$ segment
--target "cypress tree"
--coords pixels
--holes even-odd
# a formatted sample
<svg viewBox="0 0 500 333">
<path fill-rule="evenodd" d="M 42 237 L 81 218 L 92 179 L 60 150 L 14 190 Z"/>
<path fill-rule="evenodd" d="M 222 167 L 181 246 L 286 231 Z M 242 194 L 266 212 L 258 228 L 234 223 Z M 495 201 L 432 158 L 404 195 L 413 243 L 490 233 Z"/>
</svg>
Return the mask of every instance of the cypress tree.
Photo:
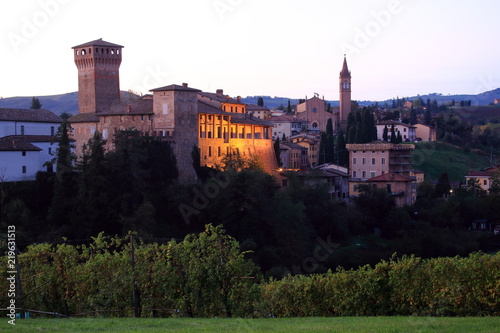
<svg viewBox="0 0 500 333">
<path fill-rule="evenodd" d="M 386 124 L 384 127 L 383 134 L 383 136 L 382 137 L 384 142 L 387 142 L 388 140 L 388 129 Z"/>
<path fill-rule="evenodd" d="M 319 151 L 319 155 L 318 164 L 321 165 L 326 163 L 326 141 L 327 143 L 326 133 L 322 131 L 321 136 Z"/>
<path fill-rule="evenodd" d="M 262 107 L 264 106 L 264 102 L 262 97 L 259 97 L 257 103 L 257 105 Z"/>
<path fill-rule="evenodd" d="M 391 126 L 391 132 L 390 143 L 396 143 L 397 138 L 396 135 L 394 125 L 393 123 Z"/>
<path fill-rule="evenodd" d="M 30 108 L 33 109 L 41 109 L 42 106 L 38 98 L 37 97 L 33 97 L 32 99 L 32 103 Z"/>
<path fill-rule="evenodd" d="M 331 117 L 327 122 L 326 130 L 325 157 L 325 163 L 334 163 L 335 155 L 334 148 L 334 144 L 333 123 Z"/>
<path fill-rule="evenodd" d="M 274 151 L 276 159 L 277 162 L 279 167 L 281 167 L 283 163 L 282 162 L 280 156 L 280 140 L 281 139 L 277 138 L 274 143 L 273 145 L 274 147 Z"/>
<path fill-rule="evenodd" d="M 348 165 L 348 152 L 346 148 L 346 142 L 344 136 L 342 132 L 340 132 L 337 137 L 337 144 L 336 148 L 337 164 L 343 166 L 347 167 Z"/>
</svg>

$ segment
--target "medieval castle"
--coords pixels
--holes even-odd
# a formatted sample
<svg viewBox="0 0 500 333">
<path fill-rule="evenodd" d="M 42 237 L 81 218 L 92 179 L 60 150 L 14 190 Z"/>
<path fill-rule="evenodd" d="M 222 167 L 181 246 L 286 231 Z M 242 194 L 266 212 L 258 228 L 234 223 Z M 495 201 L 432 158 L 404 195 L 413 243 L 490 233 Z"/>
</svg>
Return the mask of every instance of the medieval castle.
<svg viewBox="0 0 500 333">
<path fill-rule="evenodd" d="M 272 145 L 272 123 L 248 113 L 247 108 L 239 96 L 235 99 L 224 94 L 221 88 L 213 94 L 189 87 L 186 83 L 179 85 L 174 84 L 149 90 L 153 92 L 127 104 L 120 100 L 119 69 L 122 59 L 122 46 L 98 39 L 81 45 L 74 46 L 74 60 L 78 70 L 79 113 L 69 119 L 73 129 L 72 134 L 76 142 L 76 153 L 81 155 L 82 147 L 98 130 L 107 141 L 107 148 L 113 149 L 113 136 L 117 131 L 134 128 L 144 135 L 153 136 L 172 143 L 177 159 L 180 182 L 195 182 L 196 178 L 191 155 L 193 147 L 199 147 L 201 164 L 211 167 L 220 165 L 223 158 L 230 154 L 237 154 L 245 158 L 257 158 L 268 173 L 278 168 Z M 351 107 L 350 73 L 345 58 L 340 78 L 340 108 L 337 113 L 325 112 L 324 107 L 318 113 L 318 108 L 313 101 L 306 102 L 300 111 L 310 123 L 323 130 L 328 118 L 333 118 L 336 127 L 341 127 L 345 122 Z"/>
</svg>

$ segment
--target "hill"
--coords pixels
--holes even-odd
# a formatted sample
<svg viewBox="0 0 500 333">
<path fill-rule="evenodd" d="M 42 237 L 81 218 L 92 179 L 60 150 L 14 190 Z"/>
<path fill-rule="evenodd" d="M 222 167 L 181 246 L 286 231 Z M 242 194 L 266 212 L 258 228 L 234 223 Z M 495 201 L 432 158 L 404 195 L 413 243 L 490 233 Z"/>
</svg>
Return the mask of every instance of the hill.
<svg viewBox="0 0 500 333">
<path fill-rule="evenodd" d="M 456 182 L 465 181 L 464 176 L 471 170 L 479 170 L 490 165 L 490 155 L 484 151 L 476 150 L 469 150 L 443 143 L 437 142 L 424 142 L 415 144 L 415 150 L 413 154 L 413 167 L 424 172 L 426 181 L 437 180 L 442 172 L 447 172 L 450 180 Z"/>
</svg>

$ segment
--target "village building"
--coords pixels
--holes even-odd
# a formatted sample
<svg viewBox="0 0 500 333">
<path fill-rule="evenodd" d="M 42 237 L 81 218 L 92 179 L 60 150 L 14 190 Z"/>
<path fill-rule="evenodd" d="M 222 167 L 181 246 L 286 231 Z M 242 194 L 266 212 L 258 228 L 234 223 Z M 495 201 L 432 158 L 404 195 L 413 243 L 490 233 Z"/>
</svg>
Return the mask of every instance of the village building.
<svg viewBox="0 0 500 333">
<path fill-rule="evenodd" d="M 500 177 L 500 165 L 494 165 L 489 167 L 488 167 L 478 171 L 469 171 L 465 177 L 466 183 L 470 180 L 478 180 L 478 183 L 483 191 L 489 192 L 489 191 L 493 184 L 494 177 Z"/>
<path fill-rule="evenodd" d="M 281 168 L 291 170 L 305 170 L 309 168 L 308 152 L 307 148 L 297 144 L 290 142 L 281 142 L 280 145 L 280 160 L 282 164 Z"/>
<path fill-rule="evenodd" d="M 291 115 L 279 115 L 281 116 L 271 117 L 270 121 L 273 125 L 272 134 L 272 139 L 274 140 L 278 139 L 282 140 L 283 136 L 287 139 L 293 136 L 298 134 L 306 129 L 308 122 L 295 116 Z"/>
<path fill-rule="evenodd" d="M 308 164 L 310 168 L 317 166 L 319 161 L 320 133 L 305 132 L 300 133 L 290 137 L 290 141 L 297 144 L 302 146 L 308 149 Z"/>
<path fill-rule="evenodd" d="M 388 134 L 388 141 L 392 140 L 391 139 L 391 129 L 394 125 L 395 134 L 397 137 L 399 132 L 403 141 L 415 141 L 417 137 L 416 134 L 416 126 L 407 124 L 391 120 L 386 121 L 381 121 L 376 124 L 377 132 L 377 139 L 382 141 L 383 137 L 384 129 L 387 128 Z"/>
<path fill-rule="evenodd" d="M 48 110 L 42 109 L 22 109 L 0 108 L 0 182 L 22 181 L 27 180 L 34 180 L 38 171 L 52 171 L 52 166 L 51 162 L 58 147 L 57 143 L 53 144 L 57 130 L 63 120 L 60 117 Z"/>
<path fill-rule="evenodd" d="M 358 196 L 361 192 L 361 185 L 370 185 L 370 180 L 375 179 L 375 183 L 381 182 L 381 184 L 391 184 L 391 194 L 396 193 L 404 198 L 397 200 L 398 203 L 409 202 L 414 202 L 416 199 L 416 182 L 415 173 L 412 169 L 411 164 L 411 153 L 416 147 L 412 144 L 394 144 L 379 142 L 364 144 L 347 144 L 346 148 L 349 152 L 350 167 L 349 172 L 351 179 L 350 178 L 349 190 L 350 196 Z M 394 188 L 405 188 L 404 193 L 401 191 L 392 192 L 392 184 L 398 183 Z M 411 181 L 411 192 L 405 187 L 409 178 Z M 390 173 L 390 178 L 384 177 L 376 178 Z M 391 175 L 395 175 L 393 179 Z"/>
<path fill-rule="evenodd" d="M 79 100 L 79 113 L 69 119 L 72 127 L 72 135 L 76 142 L 76 154 L 80 155 L 84 144 L 99 130 L 107 141 L 106 148 L 113 149 L 113 137 L 119 130 L 134 129 L 144 135 L 148 135 L 172 143 L 177 160 L 180 181 L 189 183 L 196 182 L 197 177 L 193 167 L 192 155 L 193 147 L 198 147 L 202 165 L 213 167 L 220 166 L 224 157 L 231 153 L 246 158 L 256 158 L 267 172 L 271 173 L 277 169 L 277 165 L 272 146 L 271 135 L 271 124 L 261 119 L 247 115 L 246 107 L 239 96 L 235 99 L 223 94 L 223 90 L 219 89 L 214 94 L 189 87 L 186 83 L 179 85 L 174 84 L 150 90 L 153 95 L 147 95 L 133 102 L 127 103 L 120 101 L 119 75 L 123 46 L 107 42 L 100 39 L 73 47 L 75 64 L 78 70 Z"/>
<path fill-rule="evenodd" d="M 267 120 L 271 117 L 271 112 L 268 108 L 254 104 L 250 104 L 246 105 L 246 110 L 247 114 L 251 115 L 255 118 L 257 118 Z"/>
<path fill-rule="evenodd" d="M 415 128 L 415 133 L 417 142 L 418 141 L 426 142 L 431 141 L 436 141 L 436 131 L 435 127 L 419 123 L 412 126 L 416 127 Z"/>
<path fill-rule="evenodd" d="M 316 93 L 313 98 L 307 99 L 303 102 L 298 104 L 296 112 L 298 119 L 302 120 L 308 124 L 308 130 L 320 132 L 321 131 L 326 131 L 328 119 L 332 119 L 332 124 L 334 125 L 334 129 L 337 122 L 337 116 L 330 110 L 329 112 L 326 108 L 326 103 L 323 97 L 321 100 Z"/>
</svg>

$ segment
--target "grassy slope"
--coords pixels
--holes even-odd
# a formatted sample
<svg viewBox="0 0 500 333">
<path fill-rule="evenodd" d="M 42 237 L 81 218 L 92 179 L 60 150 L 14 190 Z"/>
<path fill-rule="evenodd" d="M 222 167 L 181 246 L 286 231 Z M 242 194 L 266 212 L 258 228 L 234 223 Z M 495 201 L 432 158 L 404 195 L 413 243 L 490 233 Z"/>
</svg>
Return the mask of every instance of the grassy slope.
<svg viewBox="0 0 500 333">
<path fill-rule="evenodd" d="M 180 318 L 170 319 L 143 319 L 125 318 L 103 319 L 38 319 L 16 320 L 16 327 L 8 326 L 6 317 L 0 325 L 0 331 L 5 332 L 119 332 L 163 332 L 167 331 L 180 332 L 326 332 L 376 332 L 380 333 L 389 332 L 496 332 L 500 323 L 500 319 L 496 317 L 460 317 L 456 318 L 442 317 L 338 317 L 334 318 L 292 318 L 270 319 L 197 319 Z"/>
<path fill-rule="evenodd" d="M 447 172 L 450 181 L 465 181 L 464 177 L 469 170 L 478 170 L 490 165 L 490 158 L 489 154 L 480 151 L 474 150 L 467 151 L 461 148 L 442 143 L 416 143 L 416 148 L 413 154 L 413 167 L 424 172 L 426 181 L 437 180 L 442 172 Z"/>
</svg>

